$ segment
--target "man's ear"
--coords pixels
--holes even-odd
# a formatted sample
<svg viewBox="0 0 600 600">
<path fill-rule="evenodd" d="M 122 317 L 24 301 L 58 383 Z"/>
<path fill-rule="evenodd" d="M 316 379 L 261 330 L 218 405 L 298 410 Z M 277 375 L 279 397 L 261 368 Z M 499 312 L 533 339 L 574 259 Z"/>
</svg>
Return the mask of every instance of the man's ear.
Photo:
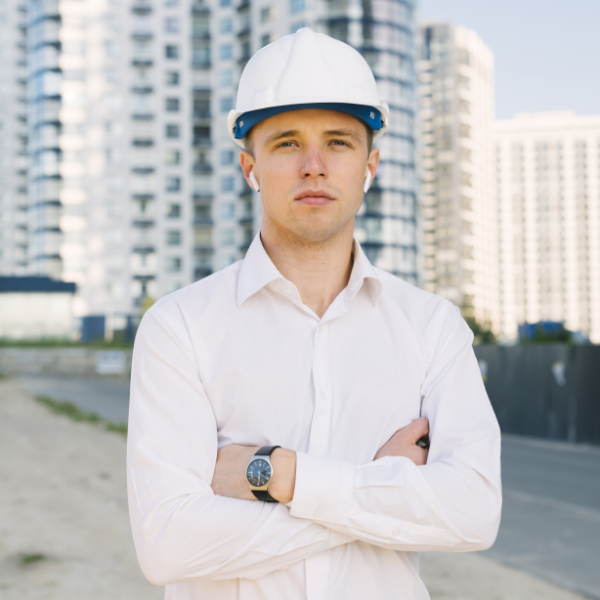
<svg viewBox="0 0 600 600">
<path fill-rule="evenodd" d="M 258 191 L 259 183 L 255 186 L 251 179 L 251 174 L 254 174 L 254 178 L 256 181 L 255 161 L 251 154 L 246 150 L 242 150 L 240 154 L 240 164 L 245 178 L 248 184 L 253 190 Z"/>
</svg>

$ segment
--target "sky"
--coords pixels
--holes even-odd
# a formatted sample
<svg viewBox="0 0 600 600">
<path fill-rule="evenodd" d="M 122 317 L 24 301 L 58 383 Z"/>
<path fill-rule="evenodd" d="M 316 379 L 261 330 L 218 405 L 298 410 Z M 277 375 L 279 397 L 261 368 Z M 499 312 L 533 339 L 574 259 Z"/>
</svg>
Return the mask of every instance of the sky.
<svg viewBox="0 0 600 600">
<path fill-rule="evenodd" d="M 446 21 L 474 29 L 495 54 L 496 117 L 500 119 L 509 118 L 519 112 L 571 110 L 580 115 L 600 114 L 600 0 L 418 0 L 420 22 Z"/>
</svg>

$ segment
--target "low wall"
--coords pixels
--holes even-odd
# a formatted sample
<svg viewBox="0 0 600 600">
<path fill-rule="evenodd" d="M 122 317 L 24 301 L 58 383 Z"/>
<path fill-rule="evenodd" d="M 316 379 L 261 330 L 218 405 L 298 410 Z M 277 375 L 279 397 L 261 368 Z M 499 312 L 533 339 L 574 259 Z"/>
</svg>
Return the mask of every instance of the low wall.
<svg viewBox="0 0 600 600">
<path fill-rule="evenodd" d="M 13 348 L 0 348 L 0 374 L 5 376 L 28 375 L 63 375 L 87 377 L 93 376 L 100 377 L 113 376 L 125 378 L 129 377 L 131 366 L 132 350 L 102 350 L 90 348 Z"/>
<path fill-rule="evenodd" d="M 600 345 L 568 346 L 564 344 L 528 344 L 511 347 L 481 345 L 474 348 L 491 402 L 503 432 L 564 441 L 600 444 Z"/>
</svg>

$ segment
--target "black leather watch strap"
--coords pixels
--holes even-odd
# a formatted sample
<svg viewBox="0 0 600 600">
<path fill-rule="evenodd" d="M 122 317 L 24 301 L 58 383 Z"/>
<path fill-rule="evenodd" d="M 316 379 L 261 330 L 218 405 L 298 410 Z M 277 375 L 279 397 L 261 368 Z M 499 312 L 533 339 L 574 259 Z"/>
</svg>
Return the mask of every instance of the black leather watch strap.
<svg viewBox="0 0 600 600">
<path fill-rule="evenodd" d="M 270 456 L 274 450 L 281 447 L 282 446 L 265 446 L 260 448 L 259 450 L 255 452 L 255 457 L 256 455 L 261 456 Z"/>
<path fill-rule="evenodd" d="M 279 502 L 271 496 L 268 491 L 262 490 L 252 490 L 252 492 L 257 499 L 261 501 L 268 502 Z M 264 446 L 254 453 L 255 456 L 268 456 L 270 457 L 274 450 L 282 446 Z"/>
<path fill-rule="evenodd" d="M 261 501 L 268 502 L 279 502 L 271 496 L 268 491 L 260 490 L 252 490 L 252 492 L 257 499 Z"/>
</svg>

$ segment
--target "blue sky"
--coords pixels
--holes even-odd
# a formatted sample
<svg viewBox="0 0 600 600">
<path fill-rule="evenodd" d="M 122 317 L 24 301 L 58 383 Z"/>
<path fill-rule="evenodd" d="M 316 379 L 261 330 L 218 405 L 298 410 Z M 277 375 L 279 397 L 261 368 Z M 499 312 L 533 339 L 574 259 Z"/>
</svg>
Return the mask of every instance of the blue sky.
<svg viewBox="0 0 600 600">
<path fill-rule="evenodd" d="M 600 114 L 600 0 L 468 0 L 419 0 L 420 21 L 445 20 L 474 29 L 495 54 L 496 114 L 497 118 L 510 118 L 514 113 L 550 110 L 572 110 L 579 114 Z"/>
</svg>

